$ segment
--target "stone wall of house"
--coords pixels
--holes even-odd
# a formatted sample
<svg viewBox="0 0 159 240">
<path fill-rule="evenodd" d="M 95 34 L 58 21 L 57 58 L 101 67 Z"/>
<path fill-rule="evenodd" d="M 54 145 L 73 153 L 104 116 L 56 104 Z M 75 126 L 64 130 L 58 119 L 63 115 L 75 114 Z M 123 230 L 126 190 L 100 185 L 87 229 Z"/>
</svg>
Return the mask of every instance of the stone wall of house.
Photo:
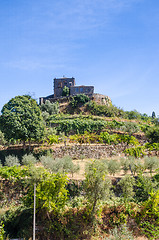
<svg viewBox="0 0 159 240">
<path fill-rule="evenodd" d="M 94 91 L 94 86 L 71 86 L 70 89 L 70 96 L 76 95 L 79 94 L 85 94 L 91 96 L 93 95 Z"/>
<path fill-rule="evenodd" d="M 92 100 L 96 102 L 97 104 L 102 105 L 110 106 L 112 102 L 111 101 L 110 97 L 109 97 L 105 95 L 94 93 L 93 94 L 91 93 L 87 95 L 91 98 L 89 99 Z M 45 97 L 41 98 L 40 99 L 39 103 L 41 106 L 41 104 L 46 102 L 46 100 L 49 100 L 51 103 L 59 101 L 57 102 L 62 103 L 66 103 L 70 101 L 70 96 L 66 97 L 55 97 L 52 95 L 49 96 L 44 98 Z"/>
<path fill-rule="evenodd" d="M 108 106 L 112 103 L 110 97 L 108 97 L 108 96 L 96 93 L 95 92 L 92 96 L 92 100 L 96 102 L 97 104 L 102 105 L 107 105 Z"/>
<path fill-rule="evenodd" d="M 60 158 L 64 156 L 68 155 L 74 159 L 80 159 L 82 155 L 83 156 L 86 158 L 101 159 L 109 157 L 116 156 L 114 155 L 120 156 L 122 155 L 125 148 L 126 148 L 126 144 L 122 143 L 123 144 L 113 145 L 76 145 L 56 146 L 52 148 L 53 152 L 53 154 L 52 152 L 54 158 Z"/>
</svg>

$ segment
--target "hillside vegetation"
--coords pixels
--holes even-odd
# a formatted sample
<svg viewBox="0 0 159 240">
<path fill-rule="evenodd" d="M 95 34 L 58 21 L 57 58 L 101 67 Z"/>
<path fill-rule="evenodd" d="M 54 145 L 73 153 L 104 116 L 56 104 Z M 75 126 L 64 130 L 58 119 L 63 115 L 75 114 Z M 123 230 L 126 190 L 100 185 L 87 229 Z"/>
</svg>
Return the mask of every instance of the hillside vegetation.
<svg viewBox="0 0 159 240">
<path fill-rule="evenodd" d="M 34 184 L 36 184 L 36 239 L 42 240 L 47 239 L 73 239 L 135 239 L 141 235 L 150 239 L 159 239 L 159 160 L 158 156 L 159 150 L 159 122 L 154 113 L 150 116 L 135 111 L 125 111 L 112 105 L 110 106 L 98 105 L 83 94 L 71 98 L 68 104 L 52 103 L 48 101 L 40 106 L 29 96 L 17 96 L 4 105 L 0 117 L 0 157 L 1 161 L 0 174 L 0 187 L 1 191 L 0 204 L 1 231 L 0 239 L 13 238 L 20 238 L 31 239 L 32 235 L 33 209 L 33 198 Z"/>
</svg>

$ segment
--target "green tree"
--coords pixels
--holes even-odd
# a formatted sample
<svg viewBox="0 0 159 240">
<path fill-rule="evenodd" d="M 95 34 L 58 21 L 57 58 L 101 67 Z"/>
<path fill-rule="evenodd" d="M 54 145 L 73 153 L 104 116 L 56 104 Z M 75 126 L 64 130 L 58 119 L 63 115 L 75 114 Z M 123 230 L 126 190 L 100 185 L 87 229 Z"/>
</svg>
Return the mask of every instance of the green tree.
<svg viewBox="0 0 159 240">
<path fill-rule="evenodd" d="M 158 143 L 159 141 L 159 127 L 157 126 L 158 127 L 154 126 L 156 127 L 151 127 L 146 131 L 146 135 L 152 144 L 153 143 L 155 143 L 153 142 Z"/>
<path fill-rule="evenodd" d="M 65 85 L 62 92 L 62 96 L 69 96 L 70 92 L 69 88 L 66 86 Z"/>
<path fill-rule="evenodd" d="M 152 117 L 153 119 L 156 118 L 156 115 L 154 111 L 152 113 Z"/>
<path fill-rule="evenodd" d="M 47 101 L 40 106 L 40 107 L 43 113 L 48 113 L 50 115 L 58 114 L 59 112 L 59 103 L 58 102 L 52 103 L 48 100 L 45 100 Z"/>
<path fill-rule="evenodd" d="M 133 189 L 135 185 L 135 178 L 129 175 L 126 175 L 119 181 L 118 186 L 119 184 L 122 190 L 122 196 L 126 202 L 126 200 L 130 200 L 133 197 L 135 193 L 134 194 L 134 189 Z"/>
<path fill-rule="evenodd" d="M 109 195 L 110 185 L 110 181 L 107 177 L 107 166 L 105 162 L 103 161 L 95 160 L 87 166 L 86 171 L 85 177 L 86 177 L 84 186 L 85 186 L 86 195 L 91 206 L 91 216 L 92 220 L 94 219 L 97 207 L 97 205 L 99 201 L 104 199 L 105 198 Z"/>
<path fill-rule="evenodd" d="M 38 140 L 41 138 L 44 132 L 44 127 L 40 109 L 35 100 L 31 98 L 32 97 L 28 95 L 24 95 L 22 96 L 17 96 L 11 99 L 8 103 L 4 105 L 1 112 L 2 114 L 0 117 L 0 124 L 2 131 L 7 139 L 13 139 L 11 138 L 18 140 L 18 139 L 23 140 L 25 146 L 25 141 L 27 140 L 31 141 L 31 139 Z"/>
</svg>

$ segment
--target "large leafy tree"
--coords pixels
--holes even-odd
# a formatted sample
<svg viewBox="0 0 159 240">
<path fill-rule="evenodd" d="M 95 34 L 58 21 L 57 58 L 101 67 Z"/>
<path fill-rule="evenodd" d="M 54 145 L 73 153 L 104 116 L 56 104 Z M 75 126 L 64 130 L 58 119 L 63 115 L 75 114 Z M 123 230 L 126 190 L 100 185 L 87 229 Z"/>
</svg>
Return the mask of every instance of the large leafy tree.
<svg viewBox="0 0 159 240">
<path fill-rule="evenodd" d="M 13 98 L 7 103 L 3 106 L 1 113 L 0 119 L 0 123 L 1 129 L 7 139 L 19 139 L 24 141 L 29 140 L 29 143 L 31 139 L 37 140 L 41 138 L 43 134 L 44 130 L 43 120 L 42 118 L 40 109 L 36 101 L 28 95 L 24 95 L 22 96 L 17 96 Z"/>
</svg>

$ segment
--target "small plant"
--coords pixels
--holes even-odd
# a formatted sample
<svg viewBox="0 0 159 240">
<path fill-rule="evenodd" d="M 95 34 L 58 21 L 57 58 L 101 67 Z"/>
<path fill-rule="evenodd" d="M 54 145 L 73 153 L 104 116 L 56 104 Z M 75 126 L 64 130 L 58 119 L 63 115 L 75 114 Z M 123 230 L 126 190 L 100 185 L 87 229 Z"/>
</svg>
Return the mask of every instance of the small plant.
<svg viewBox="0 0 159 240">
<path fill-rule="evenodd" d="M 54 143 L 59 143 L 59 136 L 57 135 L 49 135 L 48 137 L 48 141 L 47 141 L 49 145 L 50 143 L 50 145 Z"/>
<path fill-rule="evenodd" d="M 146 157 L 144 160 L 144 162 L 145 168 L 149 170 L 150 172 L 151 175 L 153 173 L 151 172 L 159 167 L 159 159 L 156 157 Z"/>
<path fill-rule="evenodd" d="M 121 164 L 123 171 L 124 169 L 124 174 L 126 174 L 130 169 L 130 164 L 128 159 L 126 158 L 121 158 L 120 160 L 120 164 Z"/>
<path fill-rule="evenodd" d="M 28 154 L 30 155 L 25 154 L 22 159 L 22 164 L 28 166 L 34 165 L 36 162 L 36 158 L 32 155 L 34 154 Z"/>
<path fill-rule="evenodd" d="M 135 193 L 134 192 L 135 181 L 134 177 L 133 177 L 129 175 L 125 175 L 119 182 L 118 185 L 121 187 L 122 191 L 122 195 L 121 195 L 125 200 L 129 200 L 133 197 Z"/>
<path fill-rule="evenodd" d="M 108 162 L 108 172 L 112 175 L 114 176 L 115 174 L 116 173 L 120 171 L 120 162 L 116 161 L 118 160 L 113 160 L 113 159 L 109 161 Z"/>
<path fill-rule="evenodd" d="M 0 227 L 0 240 L 4 240 L 4 236 L 5 232 L 4 230 L 4 226 L 3 222 L 1 222 Z"/>
<path fill-rule="evenodd" d="M 109 231 L 110 235 L 109 237 L 104 239 L 105 240 L 134 240 L 134 238 L 131 230 L 130 232 L 129 230 L 125 224 L 118 227 L 115 227 L 115 228 Z"/>
<path fill-rule="evenodd" d="M 66 86 L 65 85 L 62 91 L 62 96 L 69 96 L 70 95 L 70 91 L 68 87 Z"/>
<path fill-rule="evenodd" d="M 145 155 L 145 151 L 143 150 L 145 150 L 145 146 L 138 146 L 136 147 L 128 148 L 125 150 L 124 151 L 125 154 L 129 156 L 133 156 L 137 158 L 143 157 Z"/>
<path fill-rule="evenodd" d="M 6 157 L 4 165 L 9 167 L 16 166 L 20 166 L 20 164 L 19 160 L 16 156 L 12 155 L 10 155 Z"/>
</svg>

